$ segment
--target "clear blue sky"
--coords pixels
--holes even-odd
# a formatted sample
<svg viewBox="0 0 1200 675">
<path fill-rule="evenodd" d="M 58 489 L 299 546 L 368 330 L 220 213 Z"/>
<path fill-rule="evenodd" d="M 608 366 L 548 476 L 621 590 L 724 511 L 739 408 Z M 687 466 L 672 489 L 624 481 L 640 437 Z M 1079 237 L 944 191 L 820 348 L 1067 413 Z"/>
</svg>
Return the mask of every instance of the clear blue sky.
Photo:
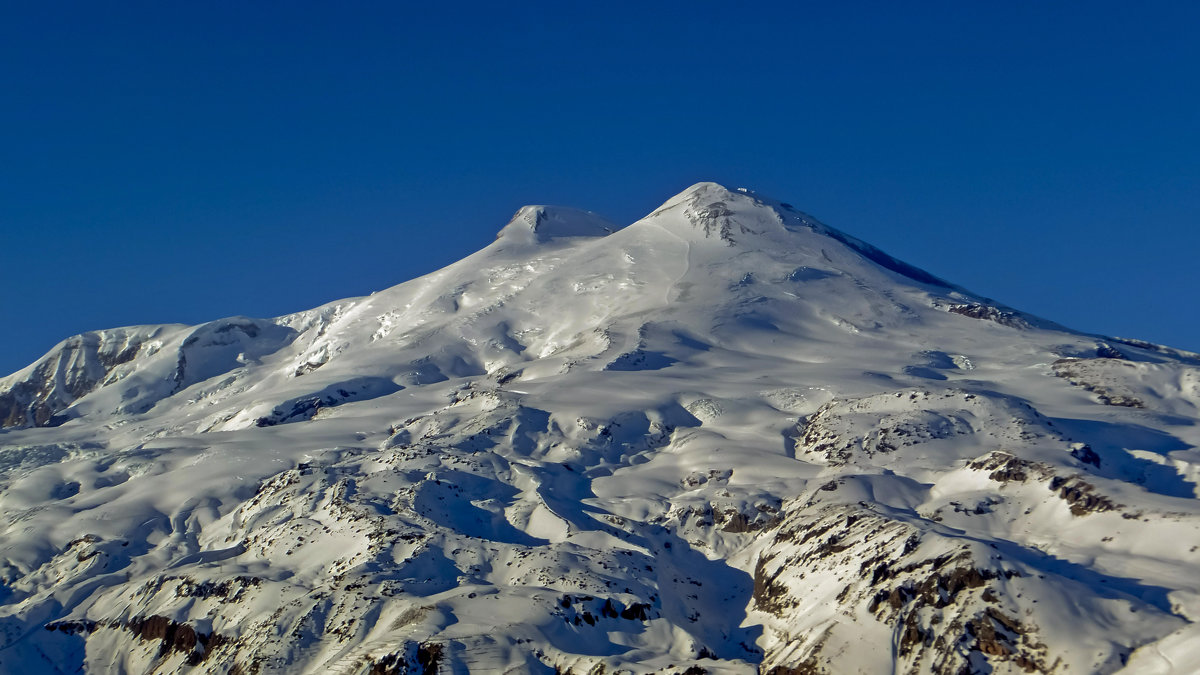
<svg viewBox="0 0 1200 675">
<path fill-rule="evenodd" d="M 917 266 L 1003 302 L 1085 331 L 1133 336 L 1200 351 L 1200 232 L 1200 2 L 1154 2 L 420 3 L 154 2 L 8 3 L 0 13 L 0 286 L 0 371 L 12 373 L 73 332 L 130 324 L 203 321 L 229 315 L 273 316 L 386 287 L 430 271 L 486 245 L 515 209 L 525 203 L 565 203 L 629 223 L 693 181 L 714 180 L 776 196 Z"/>
</svg>

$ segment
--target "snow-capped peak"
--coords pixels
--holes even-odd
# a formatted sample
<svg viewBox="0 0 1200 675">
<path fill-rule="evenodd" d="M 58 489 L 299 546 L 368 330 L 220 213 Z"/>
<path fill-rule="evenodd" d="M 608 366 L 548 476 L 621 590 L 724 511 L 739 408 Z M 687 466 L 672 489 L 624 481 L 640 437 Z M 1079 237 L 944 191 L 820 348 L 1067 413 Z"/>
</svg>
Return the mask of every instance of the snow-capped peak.
<svg viewBox="0 0 1200 675">
<path fill-rule="evenodd" d="M 746 190 L 731 190 L 715 182 L 700 182 L 677 194 L 636 225 L 648 223 L 664 228 L 685 239 L 697 242 L 704 241 L 717 242 L 730 246 L 741 244 L 757 247 L 764 244 L 763 239 L 773 239 L 786 232 L 785 219 L 776 207 Z"/>
<path fill-rule="evenodd" d="M 1200 360 L 1147 343 L 1088 336 L 1002 308 L 916 269 L 779 201 L 708 182 L 696 184 L 623 230 L 586 210 L 541 206 L 523 207 L 490 246 L 444 269 L 380 292 L 269 320 L 235 317 L 197 326 L 148 326 L 91 333 L 63 342 L 34 365 L 0 381 L 0 597 L 0 675 L 31 672 L 278 673 L 598 672 L 731 674 L 816 672 L 1019 673 L 1200 672 L 1200 505 Z"/>
<path fill-rule="evenodd" d="M 497 235 L 497 239 L 507 243 L 530 244 L 542 244 L 557 239 L 606 236 L 620 228 L 597 214 L 587 211 L 567 207 L 540 205 L 531 205 L 520 208 L 510 221 Z"/>
</svg>

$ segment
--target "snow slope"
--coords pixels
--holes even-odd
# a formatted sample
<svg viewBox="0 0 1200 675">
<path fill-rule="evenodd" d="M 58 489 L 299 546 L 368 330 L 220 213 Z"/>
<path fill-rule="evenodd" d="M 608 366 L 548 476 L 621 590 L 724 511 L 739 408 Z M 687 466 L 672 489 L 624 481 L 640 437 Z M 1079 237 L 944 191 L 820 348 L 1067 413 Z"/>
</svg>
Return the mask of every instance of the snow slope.
<svg viewBox="0 0 1200 675">
<path fill-rule="evenodd" d="M 700 182 L 624 229 L 583 210 L 523 207 L 488 247 L 440 271 L 373 294 L 270 320 L 235 317 L 197 326 L 144 326 L 77 335 L 0 384 L 0 672 L 261 673 L 541 672 L 787 673 L 1188 672 L 1200 671 L 1199 454 L 1200 356 L 1146 343 L 1085 335 L 975 296 L 782 204 L 752 193 Z"/>
</svg>

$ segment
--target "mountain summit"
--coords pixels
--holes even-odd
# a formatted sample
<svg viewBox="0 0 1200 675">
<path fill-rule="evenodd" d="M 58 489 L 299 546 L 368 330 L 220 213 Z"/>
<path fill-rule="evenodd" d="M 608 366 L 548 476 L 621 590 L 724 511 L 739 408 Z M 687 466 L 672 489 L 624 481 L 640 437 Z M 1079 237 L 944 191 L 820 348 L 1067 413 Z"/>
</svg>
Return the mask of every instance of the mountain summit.
<svg viewBox="0 0 1200 675">
<path fill-rule="evenodd" d="M 752 192 L 699 182 L 623 229 L 586 210 L 524 206 L 484 249 L 439 271 L 379 292 L 272 319 L 233 317 L 195 326 L 141 326 L 93 332 L 67 339 L 30 366 L 0 381 L 0 672 L 307 673 L 501 672 L 772 673 L 1185 673 L 1200 670 L 1200 510 L 1195 493 L 1200 471 L 1200 356 L 1144 342 L 1081 334 L 976 296 L 790 207 Z"/>
</svg>

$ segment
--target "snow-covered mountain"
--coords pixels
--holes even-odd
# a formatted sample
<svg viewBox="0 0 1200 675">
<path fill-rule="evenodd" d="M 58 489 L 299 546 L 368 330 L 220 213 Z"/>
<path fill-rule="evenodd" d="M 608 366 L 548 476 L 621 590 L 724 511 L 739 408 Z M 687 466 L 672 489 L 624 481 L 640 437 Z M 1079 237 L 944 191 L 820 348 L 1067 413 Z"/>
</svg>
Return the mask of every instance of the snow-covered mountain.
<svg viewBox="0 0 1200 675">
<path fill-rule="evenodd" d="M 1200 356 L 1151 344 L 1081 334 L 973 295 L 774 200 L 701 182 L 627 228 L 567 207 L 524 207 L 486 248 L 440 271 L 373 294 L 274 319 L 228 318 L 197 326 L 140 326 L 76 335 L 0 385 L 0 672 L 9 673 L 644 673 L 1190 673 L 1200 670 L 1200 425 Z"/>
</svg>

